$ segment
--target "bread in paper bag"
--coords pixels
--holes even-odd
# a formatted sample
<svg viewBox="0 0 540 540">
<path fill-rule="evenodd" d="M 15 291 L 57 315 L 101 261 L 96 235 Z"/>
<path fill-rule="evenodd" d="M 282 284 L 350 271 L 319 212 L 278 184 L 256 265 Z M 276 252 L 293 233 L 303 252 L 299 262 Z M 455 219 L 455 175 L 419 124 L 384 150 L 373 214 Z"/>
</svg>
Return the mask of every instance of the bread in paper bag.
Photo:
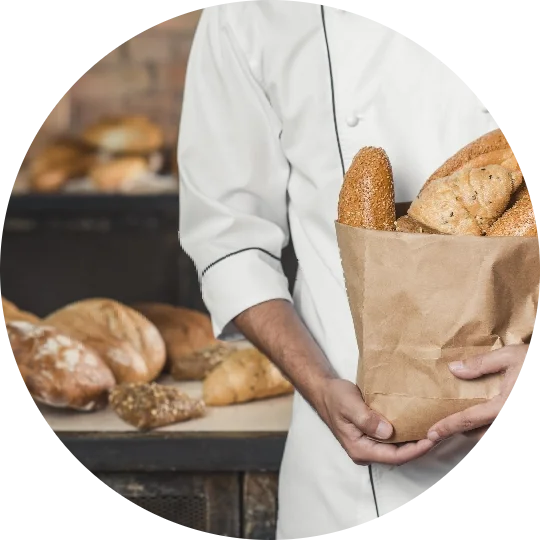
<svg viewBox="0 0 540 540">
<path fill-rule="evenodd" d="M 491 399 L 499 393 L 501 378 L 499 374 L 467 381 L 456 378 L 447 367 L 448 362 L 465 359 L 507 345 L 531 342 L 540 298 L 540 246 L 538 236 L 530 236 L 530 207 L 517 217 L 514 211 L 513 221 L 528 221 L 528 227 L 514 228 L 516 234 L 528 232 L 529 236 L 516 236 L 509 234 L 489 234 L 516 204 L 516 199 L 528 199 L 519 188 L 505 205 L 498 204 L 497 212 L 489 216 L 489 223 L 479 220 L 488 233 L 463 234 L 431 230 L 432 222 L 426 231 L 408 215 L 404 223 L 410 231 L 395 230 L 368 228 L 348 223 L 346 213 L 338 210 L 338 219 L 335 226 L 349 302 L 359 350 L 357 382 L 367 405 L 384 416 L 394 427 L 394 435 L 387 442 L 398 443 L 426 438 L 428 429 L 442 418 Z M 488 159 L 462 151 L 461 155 L 481 162 L 481 168 L 491 165 Z M 522 180 L 513 167 L 507 169 L 517 186 Z M 356 182 L 365 184 L 361 168 L 355 167 Z M 448 178 L 458 171 L 457 159 L 450 159 L 455 169 L 441 178 Z M 499 196 L 508 198 L 508 189 L 502 189 Z M 382 158 L 381 165 L 387 171 L 387 159 Z M 369 200 L 364 200 L 361 207 L 369 209 Z M 344 184 L 350 185 L 355 180 L 349 176 Z M 362 191 L 371 197 L 368 185 Z M 370 170 L 367 179 L 374 175 Z"/>
</svg>

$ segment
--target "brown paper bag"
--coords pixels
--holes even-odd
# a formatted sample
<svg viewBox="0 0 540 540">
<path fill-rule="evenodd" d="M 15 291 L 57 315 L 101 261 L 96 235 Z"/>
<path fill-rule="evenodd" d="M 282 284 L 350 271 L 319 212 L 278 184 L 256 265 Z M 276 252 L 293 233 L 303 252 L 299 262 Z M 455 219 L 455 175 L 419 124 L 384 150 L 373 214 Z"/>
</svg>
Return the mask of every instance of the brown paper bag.
<svg viewBox="0 0 540 540">
<path fill-rule="evenodd" d="M 499 392 L 500 374 L 471 381 L 458 380 L 447 367 L 448 362 L 466 358 L 512 344 L 527 342 L 532 334 L 537 308 L 540 271 L 538 242 L 537 238 L 452 236 L 402 233 L 361 229 L 335 223 L 351 312 L 360 354 L 357 382 L 367 405 L 387 418 L 394 427 L 394 437 L 386 442 L 403 442 L 425 438 L 430 427 L 444 417 L 490 399 Z"/>
</svg>

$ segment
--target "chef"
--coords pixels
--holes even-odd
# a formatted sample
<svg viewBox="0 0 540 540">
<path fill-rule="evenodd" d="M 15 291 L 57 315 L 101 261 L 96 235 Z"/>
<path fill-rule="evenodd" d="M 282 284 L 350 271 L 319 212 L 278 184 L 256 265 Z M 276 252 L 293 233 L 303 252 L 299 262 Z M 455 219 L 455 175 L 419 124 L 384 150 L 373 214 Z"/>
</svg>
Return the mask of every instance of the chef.
<svg viewBox="0 0 540 540">
<path fill-rule="evenodd" d="M 188 68 L 179 141 L 180 192 L 180 242 L 198 268 L 203 297 L 211 314 L 216 335 L 225 340 L 245 335 L 277 364 L 296 386 L 292 419 L 280 474 L 278 538 L 297 538 L 320 535 L 355 526 L 395 509 L 429 488 L 457 464 L 476 442 L 460 432 L 490 424 L 505 398 L 444 420 L 431 430 L 428 439 L 400 446 L 372 442 L 367 436 L 390 437 L 393 426 L 364 405 L 355 382 L 358 351 L 345 289 L 334 226 L 342 179 L 356 152 L 365 145 L 385 148 L 393 167 L 397 202 L 412 201 L 428 176 L 447 158 L 470 141 L 497 127 L 489 112 L 458 77 L 424 49 L 386 27 L 347 12 L 305 3 L 260 1 L 217 6 L 204 11 L 194 40 Z M 456 367 L 455 376 L 474 378 L 486 372 L 520 368 L 526 346 L 504 349 Z M 300 264 L 292 298 L 279 258 L 291 238 Z"/>
</svg>

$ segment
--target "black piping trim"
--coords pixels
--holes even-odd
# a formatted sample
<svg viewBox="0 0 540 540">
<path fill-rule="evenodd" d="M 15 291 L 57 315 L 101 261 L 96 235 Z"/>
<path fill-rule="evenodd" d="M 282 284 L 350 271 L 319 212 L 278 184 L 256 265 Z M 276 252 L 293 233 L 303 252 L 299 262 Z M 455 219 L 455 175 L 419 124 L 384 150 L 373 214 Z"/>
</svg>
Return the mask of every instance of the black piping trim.
<svg viewBox="0 0 540 540">
<path fill-rule="evenodd" d="M 377 517 L 380 517 L 377 499 L 374 483 L 373 474 L 371 465 L 368 466 L 368 467 L 371 486 L 374 499 L 375 506 Z"/>
<path fill-rule="evenodd" d="M 330 49 L 328 39 L 326 24 L 324 5 L 321 5 L 321 11 L 322 23 L 326 46 L 328 59 L 330 79 L 331 92 L 332 100 L 332 106 L 334 122 L 335 133 L 339 152 L 340 159 L 343 176 L 345 176 L 345 168 L 343 156 L 339 134 L 336 111 L 336 107 L 333 72 L 331 58 Z"/>
<path fill-rule="evenodd" d="M 247 247 L 249 248 L 244 248 L 226 255 L 209 264 L 202 272 L 201 277 L 203 277 L 208 270 L 220 262 L 230 257 L 241 253 L 246 251 L 253 250 L 257 250 L 261 251 L 276 260 L 281 262 L 281 259 L 268 251 L 262 248 L 258 247 Z"/>
</svg>

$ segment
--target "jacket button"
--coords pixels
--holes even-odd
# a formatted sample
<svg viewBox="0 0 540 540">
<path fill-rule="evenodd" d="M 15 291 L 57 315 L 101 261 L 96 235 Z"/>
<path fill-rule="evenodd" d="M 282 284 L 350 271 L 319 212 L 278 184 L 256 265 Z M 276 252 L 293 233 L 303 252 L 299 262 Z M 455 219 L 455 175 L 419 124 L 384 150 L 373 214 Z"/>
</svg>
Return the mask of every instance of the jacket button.
<svg viewBox="0 0 540 540">
<path fill-rule="evenodd" d="M 352 127 L 356 127 L 361 119 L 361 115 L 357 114 L 356 114 L 349 116 L 346 120 L 347 125 L 352 128 Z"/>
</svg>

